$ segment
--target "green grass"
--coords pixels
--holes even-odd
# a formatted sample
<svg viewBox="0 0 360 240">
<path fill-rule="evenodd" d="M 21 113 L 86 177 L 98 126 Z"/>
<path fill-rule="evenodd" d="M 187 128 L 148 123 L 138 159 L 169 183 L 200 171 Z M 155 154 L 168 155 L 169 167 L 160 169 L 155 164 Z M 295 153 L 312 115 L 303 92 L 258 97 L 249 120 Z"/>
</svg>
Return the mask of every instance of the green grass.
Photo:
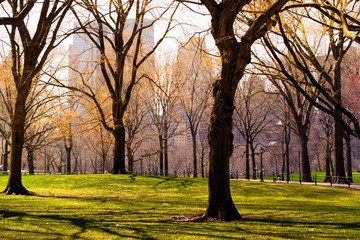
<svg viewBox="0 0 360 240">
<path fill-rule="evenodd" d="M 311 186 L 240 181 L 231 181 L 233 199 L 244 220 L 222 223 L 209 223 L 177 222 L 170 219 L 175 216 L 192 216 L 203 213 L 207 205 L 207 181 L 202 179 L 171 178 L 124 175 L 119 176 L 109 175 L 74 175 L 70 176 L 48 175 L 23 176 L 23 183 L 30 190 L 38 194 L 37 196 L 12 196 L 0 195 L 0 239 L 360 239 L 360 191 L 351 189 L 330 188 Z M 0 187 L 5 188 L 7 176 L 0 176 Z"/>
</svg>

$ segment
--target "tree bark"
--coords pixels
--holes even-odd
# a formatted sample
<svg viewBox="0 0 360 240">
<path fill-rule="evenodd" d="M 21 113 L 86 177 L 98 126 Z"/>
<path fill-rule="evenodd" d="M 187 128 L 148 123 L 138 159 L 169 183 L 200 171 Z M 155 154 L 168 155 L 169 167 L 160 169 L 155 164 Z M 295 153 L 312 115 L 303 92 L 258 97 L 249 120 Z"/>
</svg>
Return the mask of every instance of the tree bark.
<svg viewBox="0 0 360 240">
<path fill-rule="evenodd" d="M 247 135 L 246 134 L 245 145 L 245 178 L 248 180 L 250 180 L 250 168 L 249 151 L 249 139 Z"/>
<path fill-rule="evenodd" d="M 115 142 L 114 149 L 113 165 L 112 174 L 126 174 L 127 172 L 125 168 L 125 129 L 124 125 L 119 125 L 113 132 Z"/>
<path fill-rule="evenodd" d="M 351 146 L 351 135 L 349 133 L 345 132 L 346 151 L 347 163 L 347 175 L 348 181 L 353 182 L 352 179 L 352 163 Z"/>
<path fill-rule="evenodd" d="M 102 152 L 102 167 L 101 165 L 102 170 L 102 174 L 106 173 L 105 172 L 106 158 L 107 154 L 103 151 Z"/>
<path fill-rule="evenodd" d="M 326 160 L 325 158 L 326 164 L 326 174 L 324 182 L 331 182 L 332 180 L 331 173 L 333 173 L 332 166 L 331 156 L 332 152 L 332 130 L 333 130 L 331 122 L 331 118 L 329 118 L 329 121 L 324 121 L 324 125 L 325 124 L 323 128 L 325 132 L 326 136 L 326 150 L 325 148 L 326 154 Z"/>
<path fill-rule="evenodd" d="M 285 143 L 285 153 L 284 153 L 286 168 L 286 181 L 290 181 L 290 162 L 289 151 L 291 136 L 291 130 L 290 126 L 287 125 L 289 124 L 286 124 L 284 130 L 285 139 L 284 137 Z M 288 115 L 286 113 L 286 120 L 287 118 L 288 120 Z M 284 122 L 288 123 L 288 121 L 287 120 Z"/>
<path fill-rule="evenodd" d="M 333 176 L 334 180 L 334 182 L 341 183 L 345 183 L 346 181 L 346 177 L 344 164 L 343 145 L 343 129 L 342 125 L 339 121 L 335 120 L 334 123 L 334 145 L 335 165 L 335 176 Z"/>
<path fill-rule="evenodd" d="M 76 174 L 78 173 L 78 170 L 79 166 L 77 165 L 79 165 L 78 161 L 78 157 L 74 157 L 74 168 L 73 173 Z"/>
<path fill-rule="evenodd" d="M 205 150 L 204 144 L 205 143 L 201 142 L 201 157 L 200 161 L 201 167 L 200 165 L 201 169 L 201 177 L 204 178 L 205 178 L 205 168 L 204 170 L 205 166 L 204 166 Z"/>
<path fill-rule="evenodd" d="M 283 153 L 282 156 L 282 161 L 281 176 L 281 181 L 284 181 L 284 175 L 286 166 L 285 153 Z"/>
<path fill-rule="evenodd" d="M 163 175 L 168 176 L 169 172 L 168 163 L 168 138 L 167 133 L 165 133 L 164 144 L 164 166 L 165 174 Z"/>
<path fill-rule="evenodd" d="M 196 137 L 196 133 L 194 129 L 191 129 L 192 141 L 193 158 L 193 177 L 196 178 L 197 178 L 198 173 L 197 166 L 197 146 Z"/>
<path fill-rule="evenodd" d="M 333 65 L 334 69 L 333 81 L 332 92 L 334 100 L 338 105 L 335 105 L 334 110 L 337 116 L 342 117 L 342 112 L 340 107 L 342 103 L 342 94 L 341 71 L 341 64 L 343 56 L 339 57 L 342 52 L 341 49 L 344 45 L 344 38 L 343 34 L 339 34 L 339 38 L 338 43 L 332 42 L 332 51 L 335 61 Z M 343 139 L 344 129 L 342 123 L 337 119 L 335 119 L 334 124 L 334 142 L 335 164 L 335 172 L 334 181 L 338 183 L 347 183 L 346 179 L 343 148 Z"/>
<path fill-rule="evenodd" d="M 72 147 L 65 147 L 66 153 L 66 167 L 67 165 L 66 172 L 67 174 L 71 174 L 72 173 L 71 168 L 71 155 Z"/>
<path fill-rule="evenodd" d="M 8 153 L 9 155 L 8 145 L 9 145 L 7 141 L 5 141 L 5 146 L 3 156 L 4 154 L 3 165 L 3 171 L 7 171 L 8 169 Z"/>
<path fill-rule="evenodd" d="M 289 157 L 290 159 L 289 154 L 289 143 L 288 145 L 287 143 L 285 152 L 286 166 L 286 172 L 287 178 L 286 176 L 286 181 L 290 181 L 290 161 Z"/>
<path fill-rule="evenodd" d="M 241 75 L 236 70 L 238 63 L 238 57 L 241 56 L 241 66 L 245 67 L 250 61 L 250 48 L 248 52 L 240 53 L 239 45 L 234 36 L 226 39 L 221 39 L 225 36 L 221 36 L 219 40 L 216 34 L 214 37 L 218 47 L 222 53 L 222 69 L 220 77 L 215 82 L 213 88 L 214 105 L 211 114 L 209 130 L 208 136 L 210 149 L 210 154 L 209 158 L 210 162 L 209 171 L 209 201 L 206 216 L 220 219 L 228 221 L 233 220 L 242 219 L 232 200 L 230 191 L 229 160 L 233 151 L 232 117 L 234 109 L 234 98 L 237 85 L 244 71 L 240 71 Z M 212 26 L 216 25 L 213 18 Z"/>
<path fill-rule="evenodd" d="M 326 174 L 324 182 L 331 182 L 331 173 L 330 166 L 331 162 L 330 164 L 331 160 L 331 151 L 330 153 L 327 149 L 326 152 L 326 157 L 325 162 L 326 160 L 326 165 L 325 170 Z"/>
<path fill-rule="evenodd" d="M 26 84 L 22 90 L 18 92 L 16 99 L 14 113 L 15 118 L 13 118 L 11 134 L 12 138 L 11 150 L 10 161 L 10 170 L 8 182 L 7 186 L 3 192 L 8 195 L 13 194 L 30 195 L 28 194 L 32 194 L 23 186 L 22 181 L 21 167 L 22 163 L 22 153 L 24 142 L 25 127 L 26 109 L 26 101 L 28 94 L 30 90 L 30 85 Z"/>
<path fill-rule="evenodd" d="M 164 168 L 163 162 L 164 164 L 163 158 L 164 156 L 163 155 L 164 151 L 163 146 L 163 137 L 161 133 L 159 136 L 160 151 L 159 154 L 159 160 L 160 176 L 164 175 L 163 174 Z"/>
<path fill-rule="evenodd" d="M 205 217 L 212 217 L 227 221 L 231 220 L 242 219 L 232 200 L 230 190 L 229 167 L 229 160 L 233 151 L 232 116 L 234 109 L 234 98 L 237 85 L 244 74 L 245 68 L 250 62 L 251 58 L 251 46 L 257 39 L 263 36 L 272 25 L 271 17 L 278 12 L 288 0 L 282 0 L 276 1 L 271 7 L 257 18 L 255 20 L 244 34 L 238 42 L 233 29 L 235 20 L 238 14 L 249 1 L 225 1 L 205 0 L 201 0 L 211 14 L 211 32 L 221 56 L 222 63 L 220 76 L 214 81 L 213 90 L 214 103 L 211 114 L 208 137 L 210 149 L 209 184 L 209 199 L 208 206 Z"/>
<path fill-rule="evenodd" d="M 252 162 L 252 168 L 253 168 L 252 170 L 253 174 L 252 178 L 255 180 L 257 179 L 256 168 L 255 152 L 254 146 L 253 145 L 253 141 L 250 141 L 251 152 Z"/>
<path fill-rule="evenodd" d="M 308 145 L 307 147 L 308 141 L 308 137 L 306 134 L 305 130 L 300 130 L 299 128 L 299 134 L 301 145 L 301 151 L 302 163 L 301 161 L 302 169 L 302 181 L 307 182 L 312 182 L 310 164 L 308 149 Z"/>
<path fill-rule="evenodd" d="M 27 150 L 27 154 L 28 170 L 30 175 L 33 175 L 34 173 L 34 152 L 33 150 L 28 148 Z"/>
<path fill-rule="evenodd" d="M 211 116 L 211 121 L 209 131 L 210 158 L 209 179 L 209 204 L 205 216 L 217 218 L 224 220 L 229 220 L 242 219 L 236 208 L 232 200 L 230 191 L 229 168 L 229 159 L 233 150 L 232 139 L 233 141 L 232 126 L 232 115 L 234 107 L 233 104 L 233 94 L 224 94 L 229 86 L 224 86 L 223 84 L 224 89 L 221 89 L 215 96 L 215 101 Z"/>
<path fill-rule="evenodd" d="M 129 173 L 133 173 L 134 171 L 134 157 L 132 153 L 131 144 L 132 143 L 127 142 L 126 147 L 127 151 L 128 163 L 128 171 Z"/>
</svg>

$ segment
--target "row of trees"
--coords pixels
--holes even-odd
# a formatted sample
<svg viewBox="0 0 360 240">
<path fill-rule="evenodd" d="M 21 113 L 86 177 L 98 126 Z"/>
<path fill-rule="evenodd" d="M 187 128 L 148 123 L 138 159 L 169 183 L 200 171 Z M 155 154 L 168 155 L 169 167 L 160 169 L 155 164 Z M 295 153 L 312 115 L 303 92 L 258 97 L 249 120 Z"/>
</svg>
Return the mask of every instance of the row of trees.
<svg viewBox="0 0 360 240">
<path fill-rule="evenodd" d="M 294 128 L 301 143 L 303 180 L 311 181 L 308 147 L 309 131 L 315 109 L 325 112 L 334 119 L 335 174 L 341 182 L 345 176 L 343 141 L 344 132 L 359 137 L 360 131 L 356 109 L 352 105 L 357 93 L 351 82 L 356 81 L 357 71 L 348 76 L 350 86 L 344 87 L 342 80 L 345 55 L 350 51 L 353 42 L 359 42 L 358 2 L 354 1 L 326 1 L 294 2 L 286 0 L 268 1 L 224 1 L 207 0 L 195 1 L 181 0 L 164 3 L 148 0 L 110 2 L 102 5 L 92 0 L 72 1 L 46 0 L 42 2 L 32 1 L 0 0 L 6 16 L 1 18 L 2 31 L 9 37 L 5 42 L 10 50 L 9 58 L 10 74 L 4 74 L 5 87 L 1 94 L 4 103 L 2 136 L 11 144 L 10 171 L 8 184 L 4 192 L 8 194 L 30 194 L 21 183 L 22 149 L 27 148 L 29 164 L 35 149 L 42 145 L 39 141 L 54 131 L 61 133 L 66 152 L 67 172 L 71 172 L 70 156 L 74 146 L 73 127 L 86 124 L 92 130 L 100 125 L 100 139 L 105 131 L 114 139 L 112 173 L 127 173 L 124 156 L 128 156 L 128 170 L 132 171 L 134 167 L 134 152 L 144 138 L 135 138 L 141 128 L 145 128 L 143 119 L 149 116 L 158 135 L 160 173 L 167 174 L 169 169 L 168 152 L 168 141 L 180 126 L 173 119 L 186 117 L 189 124 L 193 145 L 193 170 L 197 174 L 197 137 L 209 98 L 209 84 L 211 80 L 213 97 L 208 132 L 209 156 L 209 203 L 205 216 L 229 220 L 241 218 L 231 198 L 229 176 L 230 161 L 233 151 L 233 114 L 235 107 L 239 120 L 238 128 L 246 141 L 246 174 L 249 178 L 249 153 L 251 149 L 254 167 L 254 155 L 259 136 L 271 121 L 270 114 L 273 104 L 260 98 L 251 81 L 240 96 L 240 106 L 236 108 L 235 101 L 239 83 L 252 63 L 251 74 L 262 81 L 268 80 L 272 83 L 271 87 L 262 86 L 262 91 L 280 94 L 286 104 L 284 115 L 284 164 L 289 170 L 289 152 L 290 134 Z M 156 65 L 154 53 L 177 23 L 174 19 L 180 5 L 194 10 L 196 5 L 204 6 L 209 13 L 212 34 L 221 60 L 219 74 L 214 78 L 215 71 L 202 69 L 202 65 L 213 68 L 213 61 L 206 57 L 193 57 L 192 61 L 178 62 L 167 69 Z M 72 58 L 70 63 L 65 64 L 53 50 L 72 34 L 80 34 L 88 39 L 97 59 L 78 66 L 80 58 Z M 167 18 L 157 41 L 148 46 L 144 40 L 145 31 Z M 108 145 L 103 144 L 102 168 L 105 172 Z M 68 80 L 64 80 L 62 68 L 71 68 L 72 74 Z M 75 27 L 65 23 L 70 16 L 76 21 Z M 324 30 L 310 33 L 315 26 Z M 250 101 L 256 101 L 255 108 L 251 109 Z M 81 112 L 81 116 L 74 118 L 74 112 Z M 344 90 L 348 91 L 348 99 L 344 98 Z M 54 121 L 54 116 L 58 116 L 59 124 Z M 325 127 L 330 122 L 324 117 Z M 205 53 L 199 48 L 200 56 Z M 63 109 L 63 114 L 59 114 L 59 109 Z M 294 121 L 290 125 L 290 115 Z M 30 15 L 32 11 L 40 13 Z"/>
</svg>

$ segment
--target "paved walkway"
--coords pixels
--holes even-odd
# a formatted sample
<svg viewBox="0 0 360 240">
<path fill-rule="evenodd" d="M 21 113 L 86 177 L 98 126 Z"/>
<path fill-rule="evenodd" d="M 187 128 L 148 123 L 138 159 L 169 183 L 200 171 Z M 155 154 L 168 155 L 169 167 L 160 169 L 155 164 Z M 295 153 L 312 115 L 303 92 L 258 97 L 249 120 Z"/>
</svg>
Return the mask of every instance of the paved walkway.
<svg viewBox="0 0 360 240">
<path fill-rule="evenodd" d="M 312 185 L 328 187 L 337 187 L 346 188 L 350 188 L 358 190 L 360 190 L 360 185 L 354 184 L 355 185 L 341 184 L 337 184 L 333 183 L 333 184 L 321 182 L 301 182 L 302 185 Z M 298 181 L 288 181 L 290 182 L 277 180 L 275 182 L 271 180 L 264 180 L 264 182 L 275 183 L 277 183 L 300 184 Z M 238 180 L 251 181 L 260 181 L 258 180 L 254 180 L 252 179 L 248 180 L 244 179 L 240 179 Z"/>
</svg>

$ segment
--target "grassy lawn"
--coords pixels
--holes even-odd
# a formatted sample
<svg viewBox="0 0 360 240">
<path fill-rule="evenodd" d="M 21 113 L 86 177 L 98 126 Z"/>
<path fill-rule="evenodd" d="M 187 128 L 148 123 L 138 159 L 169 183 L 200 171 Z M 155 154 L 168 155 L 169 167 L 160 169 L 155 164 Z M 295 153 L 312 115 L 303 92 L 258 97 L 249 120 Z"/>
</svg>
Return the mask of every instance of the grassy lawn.
<svg viewBox="0 0 360 240">
<path fill-rule="evenodd" d="M 360 191 L 351 189 L 317 187 L 313 186 L 237 181 L 231 181 L 233 199 L 244 220 L 224 223 L 209 223 L 177 222 L 171 219 L 175 216 L 192 216 L 203 213 L 207 205 L 207 181 L 202 179 L 171 178 L 124 175 L 120 176 L 108 175 L 74 175 L 70 176 L 48 175 L 23 176 L 24 185 L 38 196 L 12 196 L 0 195 L 0 239 L 360 239 Z M 8 176 L 0 176 L 0 188 L 5 188 Z"/>
</svg>

